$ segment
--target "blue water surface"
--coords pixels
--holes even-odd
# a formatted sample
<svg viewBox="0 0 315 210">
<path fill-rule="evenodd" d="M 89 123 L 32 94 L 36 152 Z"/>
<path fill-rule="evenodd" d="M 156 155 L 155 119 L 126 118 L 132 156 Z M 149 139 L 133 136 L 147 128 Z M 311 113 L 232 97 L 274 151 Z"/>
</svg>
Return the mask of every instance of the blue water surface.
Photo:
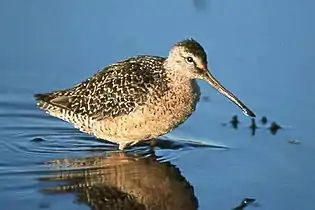
<svg viewBox="0 0 315 210">
<path fill-rule="evenodd" d="M 314 1 L 274 0 L 238 0 L 135 1 L 31 0 L 0 0 L 0 7 L 0 158 L 0 209 L 96 209 L 95 205 L 102 205 L 102 210 L 113 201 L 113 194 L 120 198 L 110 205 L 121 202 L 139 209 L 145 204 L 147 209 L 158 209 L 162 201 L 171 209 L 231 209 L 239 204 L 245 198 L 255 198 L 256 202 L 246 208 L 275 210 L 284 209 L 297 209 L 310 210 L 315 208 L 315 129 L 315 90 L 314 86 L 315 52 Z M 154 155 L 147 153 L 147 147 L 136 148 L 128 154 L 113 154 L 114 146 L 97 140 L 76 130 L 69 124 L 49 116 L 36 108 L 33 94 L 67 88 L 84 80 L 106 65 L 139 54 L 148 54 L 166 56 L 170 47 L 175 43 L 186 38 L 193 38 L 199 41 L 207 51 L 210 71 L 223 85 L 236 95 L 257 114 L 255 136 L 250 128 L 251 119 L 243 115 L 237 107 L 202 81 L 200 83 L 202 97 L 193 115 L 182 125 L 166 136 L 169 140 L 158 142 L 161 148 L 157 148 Z M 273 120 L 284 128 L 273 135 L 268 128 Z M 144 203 L 127 196 L 115 188 L 133 195 L 143 195 Z M 237 115 L 240 122 L 236 130 L 229 122 L 233 115 Z M 269 122 L 264 126 L 258 121 L 265 115 Z"/>
</svg>

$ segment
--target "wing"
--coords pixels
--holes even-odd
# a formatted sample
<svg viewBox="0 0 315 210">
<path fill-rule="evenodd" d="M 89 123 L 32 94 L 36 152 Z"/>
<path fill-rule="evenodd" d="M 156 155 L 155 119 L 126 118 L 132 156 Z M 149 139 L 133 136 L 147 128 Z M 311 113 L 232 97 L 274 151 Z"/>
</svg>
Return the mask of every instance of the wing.
<svg viewBox="0 0 315 210">
<path fill-rule="evenodd" d="M 168 89 L 166 79 L 167 78 L 163 66 L 163 62 L 165 59 L 161 57 L 138 56 L 133 58 L 128 59 L 109 66 L 95 74 L 94 76 L 70 89 L 62 91 L 58 91 L 47 94 L 41 94 L 35 95 L 38 99 L 72 111 L 75 113 L 83 115 L 87 115 L 96 120 L 102 119 L 109 116 L 113 116 L 113 117 L 130 113 L 137 107 L 145 103 L 148 99 L 150 93 L 154 92 L 154 97 L 161 97 L 166 90 Z"/>
</svg>

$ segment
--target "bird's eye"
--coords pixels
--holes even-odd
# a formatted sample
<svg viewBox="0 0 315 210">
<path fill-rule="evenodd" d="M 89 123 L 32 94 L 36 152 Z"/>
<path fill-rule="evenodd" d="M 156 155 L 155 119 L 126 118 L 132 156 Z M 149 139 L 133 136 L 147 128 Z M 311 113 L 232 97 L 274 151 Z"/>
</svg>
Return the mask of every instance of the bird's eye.
<svg viewBox="0 0 315 210">
<path fill-rule="evenodd" d="M 187 57 L 186 60 L 188 63 L 193 63 L 194 61 L 192 57 Z"/>
</svg>

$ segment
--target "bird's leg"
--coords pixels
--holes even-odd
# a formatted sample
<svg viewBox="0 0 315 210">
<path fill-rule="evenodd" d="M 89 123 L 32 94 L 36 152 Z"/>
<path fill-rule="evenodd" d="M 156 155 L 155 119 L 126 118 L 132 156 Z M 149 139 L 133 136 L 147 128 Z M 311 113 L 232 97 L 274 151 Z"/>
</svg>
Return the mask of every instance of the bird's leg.
<svg viewBox="0 0 315 210">
<path fill-rule="evenodd" d="M 128 144 L 125 142 L 121 143 L 119 143 L 119 145 L 118 149 L 122 151 L 126 148 Z"/>
<path fill-rule="evenodd" d="M 149 151 L 153 153 L 154 153 L 154 148 L 155 148 L 157 144 L 156 139 L 152 138 L 154 139 L 150 139 L 149 142 Z"/>
<path fill-rule="evenodd" d="M 137 140 L 138 141 L 126 142 L 119 143 L 119 150 L 123 150 L 127 147 L 131 147 L 137 144 L 139 141 Z"/>
<path fill-rule="evenodd" d="M 119 145 L 118 149 L 123 151 L 125 149 L 128 147 L 130 147 L 134 146 L 141 141 L 133 141 L 131 142 L 123 142 L 119 143 Z M 147 140 L 149 141 L 149 145 L 150 151 L 154 151 L 154 149 L 156 146 L 156 140 L 154 139 L 149 139 L 151 140 Z"/>
<path fill-rule="evenodd" d="M 149 143 L 150 147 L 154 147 L 153 148 L 157 145 L 156 139 L 152 138 L 154 139 L 151 139 Z"/>
<path fill-rule="evenodd" d="M 129 146 L 133 146 L 137 144 L 139 141 L 139 140 L 135 141 L 134 141 L 130 143 L 129 142 Z"/>
</svg>

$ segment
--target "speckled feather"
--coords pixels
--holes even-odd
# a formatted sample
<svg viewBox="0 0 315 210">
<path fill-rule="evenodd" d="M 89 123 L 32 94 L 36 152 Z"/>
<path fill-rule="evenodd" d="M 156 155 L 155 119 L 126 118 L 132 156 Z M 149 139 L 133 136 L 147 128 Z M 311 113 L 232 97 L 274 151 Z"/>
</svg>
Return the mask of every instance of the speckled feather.
<svg viewBox="0 0 315 210">
<path fill-rule="evenodd" d="M 109 66 L 95 74 L 95 75 L 70 89 L 52 92 L 47 94 L 38 94 L 37 98 L 65 109 L 72 111 L 73 113 L 91 117 L 93 119 L 101 119 L 107 116 L 114 117 L 127 114 L 131 112 L 137 107 L 145 103 L 150 92 L 154 91 L 156 97 L 160 97 L 167 91 L 168 87 L 166 80 L 165 70 L 163 67 L 164 58 L 160 57 L 146 56 L 136 56 Z"/>
</svg>

